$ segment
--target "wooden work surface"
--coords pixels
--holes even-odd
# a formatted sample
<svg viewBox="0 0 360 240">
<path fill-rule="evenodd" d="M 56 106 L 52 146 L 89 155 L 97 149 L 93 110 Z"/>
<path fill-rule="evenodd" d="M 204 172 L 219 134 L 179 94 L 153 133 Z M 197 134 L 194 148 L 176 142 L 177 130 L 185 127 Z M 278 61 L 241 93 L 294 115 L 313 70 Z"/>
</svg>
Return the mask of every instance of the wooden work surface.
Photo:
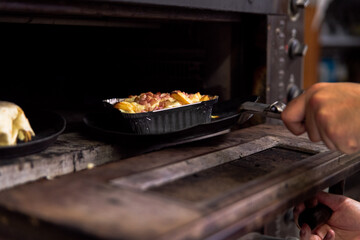
<svg viewBox="0 0 360 240">
<path fill-rule="evenodd" d="M 253 230 L 272 220 L 275 215 L 302 201 L 319 190 L 337 183 L 356 171 L 359 167 L 358 159 L 360 155 L 344 155 L 337 152 L 330 152 L 321 144 L 310 143 L 305 136 L 297 137 L 291 135 L 283 126 L 260 125 L 243 129 L 210 139 L 185 144 L 115 161 L 123 156 L 115 145 L 107 146 L 104 152 L 97 152 L 95 159 L 105 158 L 101 162 L 114 161 L 104 165 L 55 178 L 51 180 L 45 179 L 0 191 L 0 233 L 19 239 L 199 239 L 209 238 L 220 239 L 243 234 Z M 96 143 L 88 140 L 90 145 Z"/>
</svg>

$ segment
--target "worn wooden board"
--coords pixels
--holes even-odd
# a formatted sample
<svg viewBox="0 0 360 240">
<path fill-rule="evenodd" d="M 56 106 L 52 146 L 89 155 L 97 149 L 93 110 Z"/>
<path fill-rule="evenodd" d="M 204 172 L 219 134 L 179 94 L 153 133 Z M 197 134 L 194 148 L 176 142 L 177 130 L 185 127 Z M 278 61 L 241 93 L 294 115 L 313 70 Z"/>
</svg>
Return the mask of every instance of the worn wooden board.
<svg viewBox="0 0 360 240">
<path fill-rule="evenodd" d="M 55 177 L 90 168 L 101 165 L 108 162 L 117 161 L 124 158 L 145 153 L 164 148 L 168 145 L 164 143 L 154 145 L 148 142 L 137 142 L 131 141 L 129 142 L 125 139 L 120 139 L 115 141 L 102 138 L 96 138 L 92 135 L 87 135 L 77 132 L 71 132 L 60 135 L 55 143 L 43 151 L 30 155 L 14 158 L 0 159 L 0 190 L 8 188 L 31 181 L 37 180 L 43 178 L 51 179 Z M 173 149 L 158 156 L 157 158 L 168 158 L 173 155 L 180 155 Z M 218 148 L 226 147 L 229 143 L 215 147 Z M 147 159 L 147 155 L 143 157 Z"/>
<path fill-rule="evenodd" d="M 170 201 L 155 195 L 143 195 L 138 192 L 114 187 L 82 178 L 69 182 L 51 181 L 41 182 L 42 187 L 39 188 L 34 185 L 30 187 L 20 187 L 11 194 L 4 195 L 4 200 L 11 204 L 6 207 L 14 210 L 18 206 L 22 205 L 22 212 L 26 212 L 26 215 L 31 216 L 35 219 L 45 219 L 52 223 L 69 229 L 74 228 L 84 232 L 84 238 L 87 238 L 87 234 L 93 237 L 98 237 L 108 239 L 115 239 L 121 236 L 125 239 L 135 239 L 154 238 L 157 234 L 167 232 L 199 217 L 200 213 L 196 209 Z M 41 228 L 41 221 L 38 221 L 38 227 Z M 11 226 L 11 220 L 7 223 Z M 26 203 L 22 201 L 26 199 Z"/>
<path fill-rule="evenodd" d="M 89 139 L 78 133 L 73 132 L 60 135 L 55 143 L 45 150 L 41 152 L 21 157 L 5 159 L 0 159 L 0 189 L 8 188 L 13 186 L 42 178 L 51 178 L 85 169 L 89 167 L 100 165 L 105 163 L 123 158 L 128 155 L 128 153 L 119 151 L 119 147 L 118 146 L 95 140 Z"/>
<path fill-rule="evenodd" d="M 126 158 L 119 147 L 113 146 L 105 152 L 98 152 L 96 156 L 104 162 L 119 156 L 118 160 L 91 169 L 77 172 L 49 180 L 43 180 L 0 191 L 0 233 L 20 239 L 42 236 L 53 239 L 100 239 L 200 239 L 212 236 L 217 239 L 244 234 L 255 229 L 272 220 L 275 215 L 305 199 L 319 190 L 336 183 L 359 169 L 359 155 L 348 156 L 335 152 L 329 152 L 324 145 L 310 143 L 305 136 L 295 137 L 281 126 L 261 125 L 235 131 L 223 136 L 160 150 Z M 282 156 L 276 157 L 279 151 L 274 151 L 275 156 L 267 159 L 261 153 L 274 146 L 291 152 L 292 160 Z M 10 226 L 15 226 L 23 231 L 12 232 Z M 74 144 L 76 154 L 80 145 L 76 146 L 78 142 Z M 110 145 L 103 143 L 97 143 L 105 147 Z M 88 144 L 96 144 L 92 139 Z M 171 176 L 179 171 L 180 175 Z M 236 174 L 242 174 L 241 179 Z M 124 180 L 127 184 L 121 185 Z M 151 183 L 155 179 L 156 184 Z M 146 178 L 150 179 L 148 184 Z"/>
</svg>

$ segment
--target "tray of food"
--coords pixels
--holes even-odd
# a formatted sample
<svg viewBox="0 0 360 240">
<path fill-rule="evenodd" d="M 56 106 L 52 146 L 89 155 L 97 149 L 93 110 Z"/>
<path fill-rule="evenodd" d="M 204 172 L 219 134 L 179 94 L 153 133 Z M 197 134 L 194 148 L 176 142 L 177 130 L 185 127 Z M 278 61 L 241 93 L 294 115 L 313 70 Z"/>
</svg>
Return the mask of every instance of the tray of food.
<svg viewBox="0 0 360 240">
<path fill-rule="evenodd" d="M 199 93 L 186 93 L 178 90 L 170 93 L 155 93 L 149 92 L 136 95 L 132 95 L 127 98 L 113 98 L 103 100 L 104 106 L 111 112 L 113 117 L 117 120 L 119 125 L 133 133 L 144 135 L 149 134 L 161 134 L 179 131 L 199 125 L 211 122 L 213 105 L 218 102 L 218 96 L 203 95 Z"/>
<path fill-rule="evenodd" d="M 234 127 L 245 122 L 251 118 L 252 114 L 242 113 L 238 111 L 240 105 L 245 102 L 254 102 L 258 101 L 258 97 L 254 96 L 245 96 L 240 98 L 216 103 L 212 110 L 212 116 L 210 122 L 198 125 L 177 131 L 155 134 L 138 134 L 120 124 L 118 120 L 113 115 L 112 111 L 96 111 L 87 113 L 84 117 L 83 121 L 90 131 L 85 132 L 92 134 L 92 137 L 100 138 L 102 140 L 114 142 L 120 142 L 120 144 L 132 147 L 141 144 L 143 148 L 147 148 L 151 150 L 161 149 L 161 148 L 189 142 L 197 141 L 223 135 L 229 132 Z"/>
</svg>

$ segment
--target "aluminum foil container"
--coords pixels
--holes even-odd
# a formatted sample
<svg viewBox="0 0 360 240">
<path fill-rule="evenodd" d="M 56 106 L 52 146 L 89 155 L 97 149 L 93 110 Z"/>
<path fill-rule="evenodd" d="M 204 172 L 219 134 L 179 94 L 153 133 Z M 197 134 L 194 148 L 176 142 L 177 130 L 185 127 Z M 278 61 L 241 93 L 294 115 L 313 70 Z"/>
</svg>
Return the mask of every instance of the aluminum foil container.
<svg viewBox="0 0 360 240">
<path fill-rule="evenodd" d="M 131 132 L 144 135 L 153 134 L 163 134 L 183 130 L 198 125 L 208 123 L 211 121 L 211 117 L 213 106 L 218 101 L 218 96 L 210 100 L 181 106 L 172 108 L 158 110 L 149 112 L 137 113 L 124 113 L 119 110 L 114 108 L 113 105 L 118 102 L 124 100 L 120 98 L 103 99 L 104 106 L 112 112 L 114 117 L 118 120 L 122 127 L 129 129 Z"/>
</svg>

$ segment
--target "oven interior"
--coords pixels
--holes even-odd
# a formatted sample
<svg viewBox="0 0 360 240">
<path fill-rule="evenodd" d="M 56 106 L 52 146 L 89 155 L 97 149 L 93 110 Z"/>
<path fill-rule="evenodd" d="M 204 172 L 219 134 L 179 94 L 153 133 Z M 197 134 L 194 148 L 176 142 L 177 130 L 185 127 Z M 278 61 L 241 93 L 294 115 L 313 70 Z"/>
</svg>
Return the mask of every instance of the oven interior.
<svg viewBox="0 0 360 240">
<path fill-rule="evenodd" d="M 1 82 L 1 99 L 15 102 L 21 106 L 78 111 L 93 109 L 103 99 L 113 97 L 125 97 L 150 91 L 155 92 L 170 92 L 174 90 L 219 95 L 221 101 L 246 95 L 264 95 L 264 86 L 265 77 L 264 69 L 266 65 L 266 18 L 261 15 L 244 14 L 241 21 L 235 23 L 223 22 L 163 21 L 126 22 L 115 27 L 97 26 L 2 23 L 0 27 L 2 33 L 0 62 L 2 69 L 0 74 Z"/>
</svg>

